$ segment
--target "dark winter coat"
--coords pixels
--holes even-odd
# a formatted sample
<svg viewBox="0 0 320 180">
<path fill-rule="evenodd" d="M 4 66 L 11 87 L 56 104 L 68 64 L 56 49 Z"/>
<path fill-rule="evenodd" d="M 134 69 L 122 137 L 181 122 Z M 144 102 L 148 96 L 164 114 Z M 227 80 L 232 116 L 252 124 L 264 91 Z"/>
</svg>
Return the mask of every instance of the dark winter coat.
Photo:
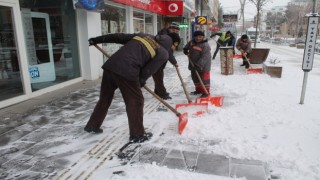
<svg viewBox="0 0 320 180">
<path fill-rule="evenodd" d="M 105 62 L 102 67 L 104 70 L 108 70 L 113 72 L 121 76 L 130 81 L 139 81 L 145 83 L 148 78 L 157 71 L 159 67 L 165 63 L 169 58 L 173 56 L 172 45 L 172 39 L 167 35 L 154 36 L 147 34 L 142 33 L 136 34 L 130 34 L 116 33 L 97 37 L 93 39 L 97 43 L 112 43 L 125 44 Z M 153 48 L 157 54 L 152 59 L 150 53 L 144 44 L 140 41 L 133 39 L 135 36 L 144 37 L 148 36 L 156 42 L 153 46 Z"/>
<path fill-rule="evenodd" d="M 164 28 L 160 30 L 157 35 L 167 35 L 169 33 L 168 28 Z M 172 51 L 172 57 L 168 57 L 170 58 L 168 59 L 170 63 L 174 65 L 178 63 L 177 62 L 174 56 L 173 55 L 173 49 Z M 165 62 L 163 66 L 164 69 L 165 67 L 167 62 Z"/>
<path fill-rule="evenodd" d="M 249 53 L 251 53 L 252 49 L 251 44 L 252 44 L 250 40 L 248 38 L 246 42 L 245 42 L 240 38 L 237 40 L 236 47 L 239 51 L 243 51 Z"/>
<path fill-rule="evenodd" d="M 191 60 L 197 68 L 197 70 L 204 71 L 204 72 L 212 70 L 211 69 L 211 49 L 209 45 L 207 40 L 204 40 L 200 42 L 196 42 L 195 40 L 191 40 L 185 45 L 183 49 L 186 54 L 189 54 L 189 56 Z M 188 65 L 189 70 L 193 69 L 191 64 L 189 62 L 189 67 Z"/>
<path fill-rule="evenodd" d="M 234 36 L 232 35 L 230 38 L 229 42 L 228 40 L 228 46 L 232 46 L 234 50 L 236 42 L 236 40 Z"/>
</svg>

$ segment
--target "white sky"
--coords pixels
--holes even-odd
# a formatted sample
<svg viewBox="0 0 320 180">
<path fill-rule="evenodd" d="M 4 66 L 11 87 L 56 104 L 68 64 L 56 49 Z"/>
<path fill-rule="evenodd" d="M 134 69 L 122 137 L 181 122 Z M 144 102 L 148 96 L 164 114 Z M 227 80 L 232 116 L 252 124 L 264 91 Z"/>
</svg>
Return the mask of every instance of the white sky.
<svg viewBox="0 0 320 180">
<path fill-rule="evenodd" d="M 221 0 L 219 1 L 223 7 L 224 13 L 236 13 L 239 9 L 240 11 L 240 1 L 238 0 Z M 254 5 L 248 0 L 246 0 L 245 11 L 245 18 L 253 18 L 256 13 L 256 9 Z M 288 2 L 290 2 L 290 0 L 271 0 L 269 3 L 268 2 L 264 8 L 265 9 L 269 9 L 273 7 L 274 6 L 283 6 L 287 5 Z"/>
</svg>

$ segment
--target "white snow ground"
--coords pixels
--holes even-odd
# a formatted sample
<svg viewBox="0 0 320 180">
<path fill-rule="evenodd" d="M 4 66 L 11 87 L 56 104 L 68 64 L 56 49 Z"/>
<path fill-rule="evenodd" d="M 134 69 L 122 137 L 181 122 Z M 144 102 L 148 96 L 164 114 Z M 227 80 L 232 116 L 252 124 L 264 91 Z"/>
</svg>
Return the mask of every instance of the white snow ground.
<svg viewBox="0 0 320 180">
<path fill-rule="evenodd" d="M 242 60 L 234 59 L 234 75 L 220 75 L 220 61 L 213 61 L 211 73 L 211 95 L 225 96 L 224 106 L 220 108 L 211 108 L 209 113 L 199 117 L 189 117 L 189 122 L 181 137 L 177 134 L 166 134 L 161 138 L 204 140 L 213 140 L 220 142 L 209 149 L 214 153 L 234 158 L 258 160 L 268 163 L 273 174 L 284 180 L 320 180 L 320 174 L 320 82 L 320 55 L 315 55 L 313 70 L 309 73 L 304 104 L 299 104 L 300 100 L 304 73 L 301 68 L 304 50 L 286 46 L 280 46 L 266 43 L 262 43 L 257 46 L 271 48 L 269 59 L 276 58 L 281 61 L 278 65 L 283 67 L 282 78 L 272 78 L 265 74 L 245 74 L 243 68 L 239 66 Z M 121 175 L 115 175 L 109 172 L 107 166 L 103 165 L 96 170 L 91 178 L 98 179 L 172 179 L 176 180 L 195 179 L 206 179 L 215 180 L 235 178 L 222 177 L 170 169 L 153 164 L 135 164 L 120 168 L 126 172 Z M 170 112 L 155 112 L 145 116 L 145 126 L 155 133 L 159 133 L 177 118 Z M 193 91 L 193 86 L 186 65 L 186 56 L 180 54 L 176 56 L 189 91 Z M 169 104 L 186 103 L 182 89 L 176 88 L 170 91 L 173 97 Z M 126 115 L 116 118 L 126 121 Z M 166 70 L 174 70 L 169 63 Z M 213 51 L 215 47 L 214 42 L 210 41 Z M 109 126 L 106 120 L 103 126 Z M 146 94 L 146 99 L 152 97 Z M 152 79 L 147 82 L 152 84 Z"/>
<path fill-rule="evenodd" d="M 244 69 L 239 66 L 242 60 L 234 59 L 234 74 L 226 76 L 220 73 L 220 62 L 216 60 L 212 62 L 211 79 L 211 95 L 216 96 L 225 96 L 223 107 L 219 108 L 211 107 L 210 113 L 197 117 L 189 116 L 189 122 L 182 135 L 171 133 L 166 134 L 160 138 L 179 140 L 183 139 L 202 140 L 213 140 L 219 143 L 209 148 L 211 152 L 233 158 L 257 160 L 268 163 L 272 174 L 277 176 L 284 180 L 320 180 L 320 174 L 320 86 L 320 55 L 315 55 L 313 68 L 308 77 L 306 93 L 304 104 L 299 104 L 300 100 L 304 73 L 301 68 L 304 50 L 286 46 L 280 46 L 261 42 L 257 47 L 266 47 L 271 48 L 268 60 L 276 58 L 281 61 L 277 65 L 283 67 L 282 78 L 273 78 L 265 74 L 245 74 Z M 197 179 L 205 179 L 216 180 L 233 178 L 215 176 L 170 169 L 153 164 L 139 164 L 120 166 L 125 173 L 118 175 L 113 174 L 114 169 L 110 168 L 106 163 L 95 170 L 92 179 L 117 179 L 121 180 L 136 179 L 172 179 L 176 180 Z M 155 112 L 145 115 L 145 126 L 155 134 L 160 133 L 177 120 L 174 114 L 169 112 Z M 180 53 L 176 55 L 178 61 L 189 92 L 194 90 L 187 66 L 187 57 Z M 181 87 L 177 87 L 169 91 L 174 98 L 169 103 L 173 105 L 180 103 L 187 103 Z M 114 124 L 126 122 L 126 116 L 124 115 L 112 120 L 106 118 L 103 127 L 110 127 Z M 165 77 L 165 82 L 170 85 L 173 77 Z M 174 71 L 173 67 L 168 63 L 166 71 Z M 213 41 L 209 41 L 214 51 L 215 46 Z M 146 91 L 146 100 L 152 98 Z M 148 80 L 147 85 L 152 85 L 152 80 Z M 89 138 L 101 140 L 99 136 Z M 80 157 L 73 157 L 75 161 Z M 109 129 L 105 128 L 105 134 Z"/>
<path fill-rule="evenodd" d="M 197 117 L 189 116 L 189 121 L 182 135 L 177 134 L 176 128 L 178 119 L 173 112 L 159 112 L 151 111 L 152 107 L 145 107 L 144 123 L 146 128 L 153 133 L 154 137 L 147 143 L 156 146 L 160 146 L 167 141 L 189 141 L 202 142 L 206 140 L 217 142 L 211 146 L 206 146 L 206 150 L 212 153 L 232 158 L 256 160 L 267 163 L 272 174 L 277 176 L 284 180 L 320 180 L 320 75 L 320 55 L 315 55 L 313 70 L 309 73 L 304 104 L 299 104 L 300 100 L 304 73 L 301 68 L 303 56 L 303 49 L 298 49 L 291 47 L 274 45 L 266 43 L 261 43 L 257 46 L 271 48 L 269 59 L 277 58 L 281 62 L 277 64 L 283 67 L 282 78 L 272 78 L 265 74 L 245 74 L 243 67 L 239 67 L 241 60 L 234 58 L 234 75 L 221 75 L 219 60 L 213 60 L 211 74 L 211 95 L 216 96 L 225 96 L 224 103 L 221 108 L 211 107 L 209 113 Z M 73 115 L 79 115 L 79 121 L 69 126 L 79 125 L 80 131 L 70 136 L 70 131 L 60 132 L 61 139 L 68 139 L 62 149 L 60 144 L 43 152 L 47 156 L 66 152 L 75 151 L 67 157 L 71 163 L 68 169 L 57 173 L 59 177 L 71 172 L 90 172 L 90 179 L 98 180 L 103 179 L 132 180 L 150 179 L 182 180 L 194 179 L 209 180 L 223 180 L 236 178 L 216 176 L 172 169 L 160 166 L 155 163 L 149 164 L 138 163 L 119 166 L 119 161 L 116 157 L 111 160 L 109 156 L 97 155 L 97 158 L 107 159 L 98 164 L 89 156 L 95 152 L 107 146 L 98 146 L 104 143 L 109 145 L 102 152 L 109 152 L 112 148 L 116 149 L 125 143 L 128 138 L 127 119 L 122 99 L 114 102 L 113 106 L 103 124 L 104 133 L 100 135 L 94 135 L 86 133 L 82 130 L 93 109 L 83 109 L 76 112 L 66 111 L 63 116 L 73 118 Z M 168 63 L 166 70 L 170 76 L 165 76 L 165 82 L 168 87 L 174 87 L 168 89 L 173 99 L 167 102 L 173 106 L 180 103 L 187 103 L 174 68 Z M 187 65 L 187 57 L 180 52 L 176 54 L 180 70 L 190 93 L 194 88 Z M 148 92 L 144 92 L 146 102 L 155 101 Z M 90 108 L 94 105 L 97 98 L 97 92 L 90 103 Z M 151 78 L 147 83 L 148 86 L 153 87 L 153 82 Z M 214 41 L 211 40 L 212 52 L 215 48 Z M 121 134 L 121 138 L 115 138 L 113 134 Z M 113 174 L 117 170 L 125 172 L 120 174 Z M 74 103 L 85 103 L 80 100 Z"/>
</svg>

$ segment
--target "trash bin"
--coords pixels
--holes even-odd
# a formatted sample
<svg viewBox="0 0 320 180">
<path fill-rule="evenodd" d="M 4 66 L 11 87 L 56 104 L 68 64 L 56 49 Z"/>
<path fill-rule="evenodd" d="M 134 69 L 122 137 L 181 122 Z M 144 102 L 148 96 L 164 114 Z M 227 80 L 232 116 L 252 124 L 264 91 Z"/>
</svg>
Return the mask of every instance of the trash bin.
<svg viewBox="0 0 320 180">
<path fill-rule="evenodd" d="M 225 75 L 229 75 L 233 74 L 233 47 L 231 46 L 227 46 L 229 47 L 220 47 L 220 53 L 221 69 L 221 74 Z"/>
</svg>

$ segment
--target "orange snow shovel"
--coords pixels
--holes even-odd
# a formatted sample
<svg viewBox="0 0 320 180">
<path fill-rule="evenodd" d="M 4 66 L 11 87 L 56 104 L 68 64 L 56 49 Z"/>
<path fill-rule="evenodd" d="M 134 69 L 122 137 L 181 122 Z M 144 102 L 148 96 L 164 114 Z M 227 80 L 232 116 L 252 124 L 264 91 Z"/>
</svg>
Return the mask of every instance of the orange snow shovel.
<svg viewBox="0 0 320 180">
<path fill-rule="evenodd" d="M 235 54 L 234 53 L 233 58 L 240 59 L 242 58 L 242 55 L 240 54 Z"/>
<path fill-rule="evenodd" d="M 180 109 L 178 108 L 189 107 L 195 107 L 192 109 L 196 109 L 195 115 L 198 115 L 203 114 L 203 113 L 208 111 L 208 103 L 206 102 L 200 102 L 192 103 L 192 101 L 188 92 L 186 88 L 183 80 L 179 70 L 178 67 L 175 66 L 177 71 L 177 73 L 181 82 L 184 92 L 188 101 L 188 104 L 176 104 L 176 110 Z"/>
<path fill-rule="evenodd" d="M 181 135 L 183 131 L 187 124 L 188 120 L 188 116 L 187 112 L 186 112 L 182 114 L 180 113 L 166 102 L 163 100 L 151 90 L 145 85 L 144 84 L 144 88 L 157 99 L 168 108 L 173 112 L 179 117 L 178 128 L 179 135 L 180 133 Z"/>
<path fill-rule="evenodd" d="M 186 113 L 181 114 L 167 103 L 164 101 L 157 95 L 152 91 L 145 85 L 144 84 L 144 88 L 150 93 L 157 99 L 173 112 L 179 117 L 178 128 L 179 135 L 180 133 L 181 135 L 183 131 L 187 124 L 188 120 L 188 114 Z M 97 45 L 94 45 L 95 47 L 107 57 L 110 58 L 110 55 L 103 50 L 102 48 Z"/>
<path fill-rule="evenodd" d="M 203 82 L 197 70 L 195 70 L 196 75 L 200 83 L 202 88 L 207 96 L 208 97 L 201 98 L 197 98 L 196 103 L 202 103 L 209 102 L 213 105 L 218 106 L 216 107 L 220 107 L 222 106 L 224 97 L 223 96 L 219 96 L 215 97 L 210 96 L 206 88 L 205 87 Z M 188 57 L 189 63 L 194 67 L 195 67 L 194 63 L 191 60 L 189 56 Z"/>
<path fill-rule="evenodd" d="M 250 61 L 247 57 L 246 55 L 244 56 L 248 63 L 249 63 L 249 67 L 250 68 L 246 69 L 246 73 L 249 74 L 262 74 L 263 70 L 262 68 L 252 68 Z"/>
</svg>

